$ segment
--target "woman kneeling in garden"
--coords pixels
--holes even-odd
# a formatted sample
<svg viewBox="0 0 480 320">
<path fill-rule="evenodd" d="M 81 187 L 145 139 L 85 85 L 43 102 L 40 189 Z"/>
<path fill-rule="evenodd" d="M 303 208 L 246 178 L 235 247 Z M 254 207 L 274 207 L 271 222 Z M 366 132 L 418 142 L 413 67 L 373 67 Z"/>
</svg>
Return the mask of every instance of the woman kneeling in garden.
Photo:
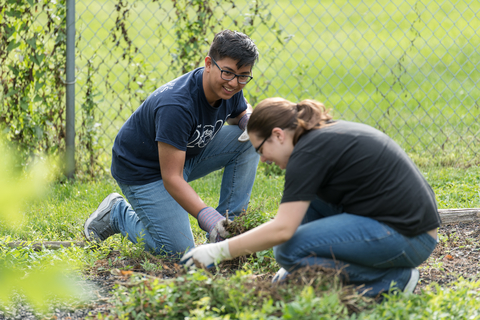
<svg viewBox="0 0 480 320">
<path fill-rule="evenodd" d="M 297 104 L 281 98 L 269 98 L 261 102 L 253 111 L 247 129 L 252 144 L 260 155 L 263 162 L 275 162 L 281 169 L 286 169 L 284 191 L 276 218 L 252 230 L 222 242 L 199 246 L 184 255 L 181 261 L 191 266 L 195 260 L 207 266 L 225 260 L 274 247 L 275 258 L 282 268 L 274 280 L 302 267 L 319 265 L 329 268 L 342 268 L 350 284 L 363 285 L 369 290 L 366 295 L 375 296 L 383 292 L 388 292 L 392 285 L 405 292 L 413 292 L 419 278 L 417 267 L 429 257 L 437 242 L 437 230 L 441 222 L 437 210 L 434 192 L 415 165 L 403 150 L 385 134 L 367 125 L 345 121 L 333 121 L 322 103 L 312 100 L 305 100 Z"/>
</svg>

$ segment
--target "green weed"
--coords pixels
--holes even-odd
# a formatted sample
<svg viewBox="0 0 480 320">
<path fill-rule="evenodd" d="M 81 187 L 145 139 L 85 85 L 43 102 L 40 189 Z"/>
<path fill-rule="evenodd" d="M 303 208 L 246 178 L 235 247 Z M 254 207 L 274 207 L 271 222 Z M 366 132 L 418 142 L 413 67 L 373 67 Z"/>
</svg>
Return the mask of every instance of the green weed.
<svg viewBox="0 0 480 320">
<path fill-rule="evenodd" d="M 422 295 L 390 295 L 386 297 L 384 302 L 370 311 L 360 314 L 357 319 L 367 320 L 382 319 L 408 320 L 415 319 L 457 319 L 461 320 L 480 319 L 480 281 L 476 281 L 468 282 L 461 278 L 458 281 L 446 287 L 441 287 L 437 284 L 431 285 L 429 289 L 422 291 Z"/>
<path fill-rule="evenodd" d="M 0 257 L 7 258 L 19 268 L 40 266 L 42 262 L 58 265 L 63 261 L 68 261 L 73 272 L 89 275 L 114 269 L 127 270 L 143 269 L 145 273 L 167 275 L 171 280 L 165 283 L 159 280 L 156 285 L 149 277 L 148 283 L 152 288 L 159 286 L 164 293 L 170 290 L 189 299 L 190 307 L 183 310 L 179 314 L 193 318 L 240 319 L 276 319 L 285 314 L 317 312 L 310 307 L 319 302 L 303 287 L 291 291 L 299 297 L 280 303 L 278 297 L 258 298 L 252 295 L 247 287 L 242 288 L 243 278 L 223 271 L 214 276 L 206 274 L 182 276 L 185 283 L 187 278 L 198 286 L 200 280 L 195 282 L 192 277 L 206 277 L 225 288 L 214 286 L 215 290 L 237 290 L 238 297 L 232 297 L 222 291 L 229 304 L 224 307 L 216 298 L 215 292 L 201 297 L 201 292 L 189 298 L 185 289 L 180 287 L 182 279 L 177 281 L 176 269 L 168 271 L 166 267 L 172 268 L 174 261 L 162 261 L 143 251 L 142 244 L 135 245 L 117 235 L 110 238 L 101 246 L 83 248 L 75 247 L 37 252 L 28 248 L 11 248 L 5 245 L 10 242 L 19 240 L 44 241 L 83 241 L 82 226 L 88 216 L 110 192 L 119 192 L 119 188 L 112 179 L 94 181 L 67 181 L 62 184 L 54 184 L 47 191 L 46 197 L 26 205 L 22 213 L 27 231 L 14 228 L 4 224 L 0 225 Z M 394 319 L 396 314 L 401 320 L 403 316 L 402 304 L 411 312 L 413 319 L 440 319 L 450 312 L 462 319 L 476 319 L 475 308 L 478 299 L 478 283 L 463 281 L 456 285 L 460 291 L 455 291 L 453 286 L 439 289 L 434 286 L 420 295 L 407 297 L 399 296 L 388 298 L 383 303 L 365 311 L 345 316 L 337 316 L 339 305 L 325 293 L 318 295 L 330 303 L 328 307 L 324 307 L 324 318 L 353 319 Z M 478 192 L 480 181 L 480 167 L 461 168 L 421 167 L 422 172 L 435 191 L 440 208 L 480 207 L 480 196 Z M 254 186 L 248 211 L 253 214 L 246 219 L 246 224 L 251 227 L 269 220 L 275 215 L 281 198 L 284 181 L 284 175 L 265 175 L 259 170 Z M 148 303 L 151 308 L 157 308 L 164 297 L 150 290 L 146 283 L 142 287 L 118 288 L 112 301 L 119 304 L 118 309 L 126 308 L 130 315 L 141 314 L 141 303 Z M 239 268 L 239 273 L 267 281 L 278 269 L 271 250 L 266 250 L 248 258 Z M 222 172 L 218 172 L 190 183 L 207 204 L 215 207 L 218 202 Z M 191 218 L 192 229 L 197 243 L 203 243 L 205 237 L 196 220 Z M 456 233 L 439 234 L 440 242 L 455 242 Z M 459 305 L 468 307 L 463 316 L 453 303 L 463 295 L 464 299 Z M 442 261 L 433 261 L 430 267 L 442 270 Z M 181 309 L 182 304 L 175 310 L 164 307 L 166 313 Z M 133 289 L 136 293 L 119 294 Z M 164 303 L 171 304 L 173 300 L 166 299 Z M 123 296 L 124 301 L 116 296 Z M 185 299 L 183 306 L 188 305 Z M 322 315 L 316 314 L 320 320 Z"/>
<path fill-rule="evenodd" d="M 192 270 L 184 275 L 171 280 L 132 278 L 133 284 L 118 287 L 115 293 L 114 303 L 115 307 L 110 315 L 96 315 L 100 319 L 113 319 L 117 317 L 121 319 L 142 319 L 163 317 L 170 319 L 189 319 L 193 318 L 210 319 L 252 319 L 253 314 L 259 319 L 278 319 L 282 317 L 286 319 L 317 319 L 324 314 L 339 318 L 347 318 L 352 312 L 353 305 L 357 312 L 369 308 L 373 301 L 355 293 L 352 287 L 345 287 L 340 284 L 338 278 L 331 274 L 323 274 L 315 270 L 316 278 L 308 278 L 308 285 L 302 277 L 296 274 L 295 282 L 288 285 L 271 285 L 270 280 L 256 277 L 249 271 L 238 271 L 229 278 L 214 276 L 203 270 Z"/>
</svg>

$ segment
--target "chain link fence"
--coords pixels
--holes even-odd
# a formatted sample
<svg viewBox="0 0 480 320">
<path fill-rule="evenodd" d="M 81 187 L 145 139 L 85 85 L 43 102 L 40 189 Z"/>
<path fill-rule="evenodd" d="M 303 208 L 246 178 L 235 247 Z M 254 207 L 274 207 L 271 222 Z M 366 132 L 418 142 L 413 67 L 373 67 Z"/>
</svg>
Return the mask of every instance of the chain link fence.
<svg viewBox="0 0 480 320">
<path fill-rule="evenodd" d="M 90 115 L 94 122 L 91 131 L 96 132 L 94 142 L 99 163 L 109 167 L 112 146 L 116 133 L 129 116 L 154 89 L 178 76 L 184 71 L 201 65 L 215 33 L 226 28 L 246 32 L 256 43 L 260 52 L 260 61 L 254 68 L 254 80 L 246 86 L 243 92 L 252 105 L 267 97 L 281 96 L 293 101 L 309 98 L 319 100 L 333 110 L 334 118 L 363 122 L 378 128 L 392 137 L 419 163 L 450 165 L 476 165 L 480 163 L 479 144 L 480 139 L 479 108 L 480 91 L 477 85 L 480 79 L 480 1 L 367 1 L 268 0 L 244 1 L 183 1 L 185 8 L 179 7 L 180 0 L 83 0 L 76 3 L 76 109 L 94 106 Z M 214 25 L 188 43 L 200 59 L 187 62 L 178 39 L 185 34 L 177 27 L 183 20 L 199 18 L 200 5 L 205 5 Z"/>
</svg>

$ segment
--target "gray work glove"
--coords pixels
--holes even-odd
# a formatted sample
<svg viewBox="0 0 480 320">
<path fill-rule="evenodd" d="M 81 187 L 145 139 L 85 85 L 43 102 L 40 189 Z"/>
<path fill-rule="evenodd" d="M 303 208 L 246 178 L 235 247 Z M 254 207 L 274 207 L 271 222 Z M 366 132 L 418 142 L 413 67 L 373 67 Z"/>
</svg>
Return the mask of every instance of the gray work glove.
<svg viewBox="0 0 480 320">
<path fill-rule="evenodd" d="M 211 244 L 212 243 L 219 242 L 225 240 L 230 234 L 226 229 L 227 223 L 227 219 L 225 219 L 217 222 L 217 223 L 214 227 L 210 233 L 209 239 Z"/>
<path fill-rule="evenodd" d="M 211 207 L 205 207 L 198 213 L 197 218 L 200 228 L 210 234 L 209 239 L 211 243 L 213 243 L 225 240 L 225 239 L 229 234 L 225 227 L 227 222 L 225 217 L 221 215 L 218 211 Z"/>
</svg>

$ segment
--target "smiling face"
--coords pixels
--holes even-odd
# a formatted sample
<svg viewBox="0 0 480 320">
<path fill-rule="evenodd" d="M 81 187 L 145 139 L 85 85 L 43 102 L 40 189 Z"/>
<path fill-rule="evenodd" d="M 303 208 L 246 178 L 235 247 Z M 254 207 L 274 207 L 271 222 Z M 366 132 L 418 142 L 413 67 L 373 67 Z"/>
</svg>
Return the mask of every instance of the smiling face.
<svg viewBox="0 0 480 320">
<path fill-rule="evenodd" d="M 209 56 L 205 57 L 205 68 L 203 76 L 203 85 L 206 98 L 211 105 L 214 105 L 217 100 L 223 99 L 227 100 L 244 88 L 246 84 L 240 84 L 237 77 L 231 80 L 226 80 L 222 79 L 220 67 L 223 71 L 228 71 L 240 75 L 251 75 L 252 66 L 248 65 L 240 68 L 236 66 L 237 61 L 230 58 L 226 58 L 216 61 L 218 68 Z"/>
<path fill-rule="evenodd" d="M 290 130 L 283 130 L 279 128 L 274 128 L 272 131 L 272 135 L 266 139 L 258 136 L 254 133 L 249 133 L 250 141 L 254 147 L 260 155 L 260 160 L 263 162 L 273 162 L 277 165 L 282 169 L 286 168 L 289 159 L 294 147 L 293 142 L 293 132 Z"/>
</svg>

